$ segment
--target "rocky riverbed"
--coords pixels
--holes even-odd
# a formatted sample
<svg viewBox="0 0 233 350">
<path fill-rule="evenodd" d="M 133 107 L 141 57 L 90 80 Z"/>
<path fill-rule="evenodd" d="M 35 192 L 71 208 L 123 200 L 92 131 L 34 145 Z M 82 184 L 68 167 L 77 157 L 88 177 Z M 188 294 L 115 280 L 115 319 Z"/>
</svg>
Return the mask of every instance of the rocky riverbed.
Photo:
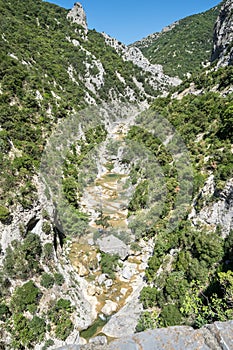
<svg viewBox="0 0 233 350">
<path fill-rule="evenodd" d="M 121 161 L 124 144 L 124 138 L 128 130 L 129 124 L 120 123 L 112 126 L 107 139 L 101 147 L 100 154 L 97 165 L 98 173 L 94 182 L 86 186 L 80 204 L 83 212 L 89 214 L 89 227 L 86 236 L 72 241 L 66 250 L 71 263 L 79 275 L 84 281 L 82 288 L 84 297 L 91 303 L 93 317 L 97 320 L 85 331 L 81 332 L 81 338 L 80 343 L 85 343 L 100 334 L 112 339 L 117 338 L 123 334 L 133 334 L 142 308 L 139 298 L 140 292 L 144 285 L 144 273 L 147 266 L 147 262 L 153 251 L 153 241 L 140 240 L 136 246 L 131 244 L 136 240 L 128 226 L 128 214 L 127 205 L 133 189 L 129 176 L 130 170 L 129 166 Z M 101 259 L 103 253 L 113 255 L 118 255 L 119 259 L 111 274 L 102 272 Z"/>
</svg>

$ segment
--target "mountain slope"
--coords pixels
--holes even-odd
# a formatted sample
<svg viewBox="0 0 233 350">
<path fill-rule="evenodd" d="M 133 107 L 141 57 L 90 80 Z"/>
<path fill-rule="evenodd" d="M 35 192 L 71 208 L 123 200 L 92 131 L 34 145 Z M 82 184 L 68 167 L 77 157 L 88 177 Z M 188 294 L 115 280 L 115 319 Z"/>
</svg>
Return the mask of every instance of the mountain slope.
<svg viewBox="0 0 233 350">
<path fill-rule="evenodd" d="M 1 122 L 3 139 L 2 152 L 8 152 L 15 146 L 21 153 L 20 162 L 31 162 L 30 166 L 16 164 L 18 171 L 21 167 L 28 168 L 28 173 L 32 170 L 43 149 L 43 138 L 57 120 L 63 118 L 89 104 L 96 104 L 102 101 L 110 102 L 115 101 L 129 101 L 139 103 L 146 103 L 160 91 L 165 89 L 174 82 L 168 77 L 164 76 L 161 70 L 157 71 L 150 70 L 146 72 L 140 67 L 124 57 L 108 44 L 102 34 L 92 31 L 87 32 L 80 24 L 74 23 L 66 18 L 68 11 L 57 6 L 37 0 L 33 1 L 29 0 L 23 2 L 18 0 L 13 3 L 1 0 L 0 5 L 2 15 L 1 26 L 1 62 L 0 66 L 1 76 Z M 24 175 L 15 175 L 15 165 L 9 164 L 5 158 L 6 163 L 2 165 L 2 186 L 3 190 L 2 200 L 10 196 L 14 203 L 14 195 L 9 193 L 17 183 L 22 188 Z M 27 206 L 27 200 L 24 199 L 24 205 Z M 30 197 L 30 193 L 28 196 L 24 193 L 25 198 Z"/>
<path fill-rule="evenodd" d="M 227 0 L 221 10 L 216 23 L 214 33 L 214 45 L 211 60 L 213 61 L 218 60 L 217 65 L 220 66 L 225 66 L 229 64 L 233 65 L 233 54 L 232 41 L 233 37 L 232 33 L 233 29 L 233 5 L 231 1 Z"/>
<path fill-rule="evenodd" d="M 131 45 L 138 47 L 149 60 L 152 63 L 162 64 L 165 73 L 174 76 L 178 76 L 182 78 L 188 74 L 186 73 L 192 73 L 202 69 L 202 63 L 210 60 L 213 42 L 213 28 L 219 12 L 219 7 L 217 6 L 210 10 L 199 14 L 187 17 L 166 28 L 160 33 L 153 34 L 146 38 Z"/>
<path fill-rule="evenodd" d="M 231 66 L 207 70 L 197 74 L 168 94 L 163 94 L 179 81 L 163 74 L 161 65 L 150 63 L 136 47 L 129 48 L 106 35 L 87 30 L 85 15 L 79 3 L 70 12 L 46 2 L 29 0 L 9 2 L 0 0 L 1 11 L 4 15 L 1 22 L 0 149 L 1 181 L 0 222 L 0 347 L 9 350 L 44 350 L 75 343 L 83 344 L 100 333 L 112 338 L 133 333 L 137 323 L 137 330 L 181 324 L 199 327 L 208 322 L 232 319 L 232 270 L 233 260 L 232 243 L 233 213 L 232 190 L 232 89 L 233 75 Z M 99 343 L 107 343 L 107 337 L 92 339 L 96 350 Z M 138 105 L 144 107 L 153 101 L 149 109 L 139 114 Z M 133 102 L 129 110 L 127 102 Z"/>
</svg>

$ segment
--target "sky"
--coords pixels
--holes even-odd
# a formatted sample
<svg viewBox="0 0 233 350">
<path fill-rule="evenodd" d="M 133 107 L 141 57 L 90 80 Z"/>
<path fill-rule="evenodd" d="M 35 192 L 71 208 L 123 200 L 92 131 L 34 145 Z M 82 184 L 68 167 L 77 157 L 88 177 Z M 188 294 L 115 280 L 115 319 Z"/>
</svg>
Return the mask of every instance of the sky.
<svg viewBox="0 0 233 350">
<path fill-rule="evenodd" d="M 104 32 L 124 43 L 129 44 L 141 39 L 152 33 L 159 31 L 166 26 L 177 20 L 193 14 L 199 13 L 209 9 L 218 4 L 221 0 L 136 0 L 78 0 L 83 6 L 87 15 L 88 29 L 95 29 L 99 32 Z M 75 0 L 46 0 L 68 9 L 73 7 Z"/>
</svg>

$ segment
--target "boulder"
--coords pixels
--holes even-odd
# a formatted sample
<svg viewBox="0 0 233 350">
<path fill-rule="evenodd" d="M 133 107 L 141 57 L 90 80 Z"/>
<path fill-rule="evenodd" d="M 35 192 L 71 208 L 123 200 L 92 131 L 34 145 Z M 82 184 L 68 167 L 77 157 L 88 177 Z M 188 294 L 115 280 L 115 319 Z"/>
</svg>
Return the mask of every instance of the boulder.
<svg viewBox="0 0 233 350">
<path fill-rule="evenodd" d="M 118 306 L 117 303 L 114 302 L 110 300 L 106 300 L 106 302 L 104 306 L 101 310 L 101 312 L 107 316 L 109 316 L 114 312 L 116 311 Z"/>
<path fill-rule="evenodd" d="M 129 247 L 121 240 L 113 235 L 109 235 L 102 238 L 100 238 L 97 240 L 97 244 L 98 244 L 101 251 L 106 253 L 113 254 L 118 254 L 121 259 L 124 260 L 128 256 L 129 252 Z"/>
</svg>

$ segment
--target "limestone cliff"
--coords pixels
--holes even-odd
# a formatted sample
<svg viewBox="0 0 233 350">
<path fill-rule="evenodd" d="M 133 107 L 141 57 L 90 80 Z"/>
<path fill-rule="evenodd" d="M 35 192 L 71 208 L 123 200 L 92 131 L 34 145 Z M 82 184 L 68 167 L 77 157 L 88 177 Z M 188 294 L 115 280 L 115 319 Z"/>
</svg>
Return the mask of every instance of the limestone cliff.
<svg viewBox="0 0 233 350">
<path fill-rule="evenodd" d="M 71 20 L 71 21 L 80 25 L 85 29 L 87 29 L 87 25 L 86 14 L 82 6 L 78 1 L 77 3 L 75 3 L 73 8 L 71 9 L 67 15 L 67 18 Z"/>
<path fill-rule="evenodd" d="M 94 342 L 83 347 L 79 347 L 78 345 L 70 345 L 57 349 L 58 350 L 120 350 L 172 350 L 170 349 L 179 350 L 195 350 L 199 349 L 206 350 L 232 350 L 233 346 L 233 321 L 223 323 L 221 322 L 216 322 L 212 325 L 207 325 L 200 329 L 195 330 L 191 327 L 172 327 L 161 329 L 151 330 L 133 335 L 133 336 L 121 339 L 113 342 L 109 345 L 101 345 L 101 337 L 97 337 Z"/>
<path fill-rule="evenodd" d="M 211 61 L 218 60 L 217 66 L 219 67 L 221 66 L 232 65 L 233 61 L 233 49 L 232 45 L 233 35 L 233 2 L 230 0 L 226 0 L 223 4 L 215 26 L 214 37 L 214 46 L 212 54 Z"/>
</svg>

